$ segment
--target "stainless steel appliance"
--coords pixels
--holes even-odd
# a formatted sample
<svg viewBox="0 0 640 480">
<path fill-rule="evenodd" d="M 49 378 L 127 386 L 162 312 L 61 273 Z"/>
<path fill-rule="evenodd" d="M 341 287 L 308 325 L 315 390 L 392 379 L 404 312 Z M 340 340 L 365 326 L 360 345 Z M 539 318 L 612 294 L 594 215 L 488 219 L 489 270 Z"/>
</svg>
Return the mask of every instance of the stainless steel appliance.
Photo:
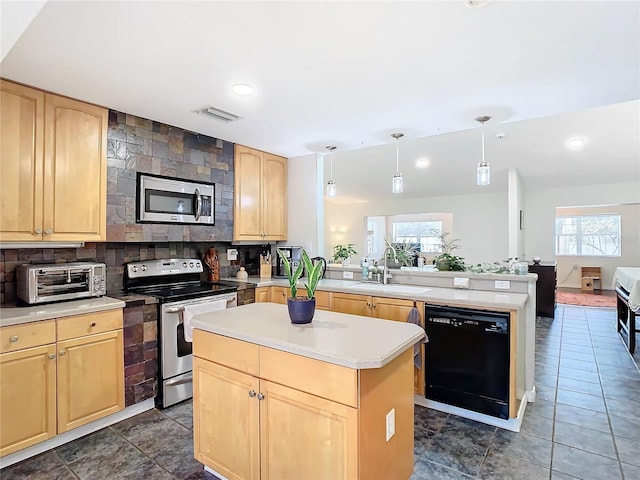
<svg viewBox="0 0 640 480">
<path fill-rule="evenodd" d="M 208 183 L 198 183 L 185 180 L 137 172 L 137 187 L 136 196 L 137 210 L 136 223 L 168 223 L 213 225 L 215 218 L 214 200 L 215 196 L 215 185 Z"/>
<path fill-rule="evenodd" d="M 102 263 L 86 262 L 77 262 L 61 264 L 29 264 L 19 265 L 16 270 L 17 297 L 28 304 L 36 304 L 59 301 L 102 296 L 106 294 L 106 265 Z"/>
<path fill-rule="evenodd" d="M 302 252 L 303 248 L 300 246 L 277 246 L 276 248 L 282 252 L 286 258 L 288 258 L 291 263 L 291 267 L 295 270 L 298 266 L 302 260 Z M 286 277 L 286 273 L 282 259 L 276 252 L 276 277 Z"/>
<path fill-rule="evenodd" d="M 159 389 L 156 401 L 159 407 L 164 408 L 192 397 L 193 393 L 192 378 L 192 343 L 185 340 L 183 317 L 184 307 L 190 305 L 199 305 L 225 299 L 227 308 L 237 306 L 237 285 L 223 282 L 210 283 L 201 281 L 200 276 L 204 269 L 199 259 L 161 259 L 129 263 L 125 267 L 125 289 L 129 292 L 157 297 L 159 301 L 158 308 Z"/>
<path fill-rule="evenodd" d="M 425 328 L 429 341 L 425 347 L 425 372 L 426 398 L 504 419 L 509 417 L 509 342 L 510 320 L 509 312 L 496 312 L 473 309 L 430 305 L 425 305 Z"/>
</svg>

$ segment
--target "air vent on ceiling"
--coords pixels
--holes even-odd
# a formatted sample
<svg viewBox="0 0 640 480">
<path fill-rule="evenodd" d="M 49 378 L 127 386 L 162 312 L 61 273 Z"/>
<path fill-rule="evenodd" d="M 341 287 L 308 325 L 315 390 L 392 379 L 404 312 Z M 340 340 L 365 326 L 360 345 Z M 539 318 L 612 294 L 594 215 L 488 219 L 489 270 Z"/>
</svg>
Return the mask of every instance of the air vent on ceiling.
<svg viewBox="0 0 640 480">
<path fill-rule="evenodd" d="M 226 123 L 237 120 L 241 117 L 232 113 L 228 112 L 212 106 L 203 108 L 197 111 L 197 113 L 202 114 Z"/>
</svg>

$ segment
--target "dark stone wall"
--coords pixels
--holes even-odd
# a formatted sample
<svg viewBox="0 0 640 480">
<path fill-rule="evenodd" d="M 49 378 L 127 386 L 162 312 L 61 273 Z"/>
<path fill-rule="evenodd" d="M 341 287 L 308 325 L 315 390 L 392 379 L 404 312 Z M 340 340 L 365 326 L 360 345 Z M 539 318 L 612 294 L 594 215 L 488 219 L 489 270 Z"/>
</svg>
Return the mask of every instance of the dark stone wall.
<svg viewBox="0 0 640 480">
<path fill-rule="evenodd" d="M 107 147 L 107 242 L 182 242 L 186 241 L 231 242 L 233 233 L 234 144 L 229 142 L 139 117 L 111 110 L 109 116 Z M 156 174 L 189 180 L 215 183 L 215 226 L 150 224 L 136 224 L 136 172 Z"/>
<path fill-rule="evenodd" d="M 125 405 L 129 406 L 154 397 L 157 391 L 158 356 L 157 333 L 157 304 L 145 304 L 124 308 L 124 353 L 125 375 Z"/>
</svg>

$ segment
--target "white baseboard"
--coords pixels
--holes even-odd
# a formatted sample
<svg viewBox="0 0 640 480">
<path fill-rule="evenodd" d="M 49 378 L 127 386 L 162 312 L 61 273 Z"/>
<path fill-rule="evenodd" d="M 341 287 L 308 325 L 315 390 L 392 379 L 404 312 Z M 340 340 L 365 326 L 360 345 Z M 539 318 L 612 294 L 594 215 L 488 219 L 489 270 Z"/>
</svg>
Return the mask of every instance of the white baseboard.
<svg viewBox="0 0 640 480">
<path fill-rule="evenodd" d="M 204 468 L 204 470 L 214 475 L 220 479 L 221 480 L 228 480 L 227 477 L 225 477 L 220 474 L 214 470 L 205 465 Z"/>
<path fill-rule="evenodd" d="M 527 391 L 520 403 L 516 417 L 509 419 L 502 419 L 488 415 L 453 406 L 439 402 L 427 399 L 423 396 L 419 395 L 414 395 L 414 403 L 418 405 L 447 413 L 449 413 L 490 425 L 516 432 L 520 431 L 522 420 L 530 397 L 535 398 L 535 388 L 531 391 Z"/>
<path fill-rule="evenodd" d="M 44 452 L 51 449 L 72 441 L 116 423 L 154 408 L 155 402 L 153 397 L 144 401 L 128 407 L 121 411 L 56 436 L 50 439 L 0 458 L 0 468 L 4 468 Z"/>
</svg>

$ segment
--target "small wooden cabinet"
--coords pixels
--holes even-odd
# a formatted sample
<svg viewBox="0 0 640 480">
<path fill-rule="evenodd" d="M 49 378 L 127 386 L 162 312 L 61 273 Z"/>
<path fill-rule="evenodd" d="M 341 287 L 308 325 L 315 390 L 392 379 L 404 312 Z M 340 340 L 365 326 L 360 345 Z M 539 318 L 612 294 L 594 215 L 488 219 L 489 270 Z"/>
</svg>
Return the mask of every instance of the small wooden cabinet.
<svg viewBox="0 0 640 480">
<path fill-rule="evenodd" d="M 270 302 L 271 298 L 271 287 L 257 287 L 255 293 L 255 301 L 256 303 L 265 302 Z"/>
<path fill-rule="evenodd" d="M 234 224 L 233 241 L 267 241 L 286 240 L 287 232 L 287 160 L 288 159 L 236 144 L 235 150 L 234 205 Z"/>
<path fill-rule="evenodd" d="M 102 312 L 5 327 L 0 328 L 1 349 L 0 354 L 0 457 L 9 454 L 53 437 L 59 434 L 124 409 L 124 366 L 122 309 Z"/>
<path fill-rule="evenodd" d="M 546 264 L 533 264 L 528 267 L 529 273 L 534 273 L 538 275 L 538 279 L 536 283 L 536 316 L 546 317 L 551 318 L 555 318 L 556 296 L 556 264 L 555 262 Z"/>
<path fill-rule="evenodd" d="M 397 321 L 406 322 L 410 312 L 415 305 L 420 313 L 420 322 L 422 327 L 424 327 L 424 321 L 423 317 L 424 307 L 424 302 L 417 302 L 409 300 L 344 293 L 332 292 L 330 301 L 331 311 L 366 316 L 383 319 Z M 424 395 L 425 384 L 424 371 L 424 345 L 420 345 L 420 361 L 422 368 L 414 367 L 414 390 L 416 394 Z"/>
<path fill-rule="evenodd" d="M 2 113 L 0 127 L 0 241 L 106 241 L 106 150 L 108 113 L 106 109 L 3 80 L 0 80 L 1 107 Z"/>
</svg>

